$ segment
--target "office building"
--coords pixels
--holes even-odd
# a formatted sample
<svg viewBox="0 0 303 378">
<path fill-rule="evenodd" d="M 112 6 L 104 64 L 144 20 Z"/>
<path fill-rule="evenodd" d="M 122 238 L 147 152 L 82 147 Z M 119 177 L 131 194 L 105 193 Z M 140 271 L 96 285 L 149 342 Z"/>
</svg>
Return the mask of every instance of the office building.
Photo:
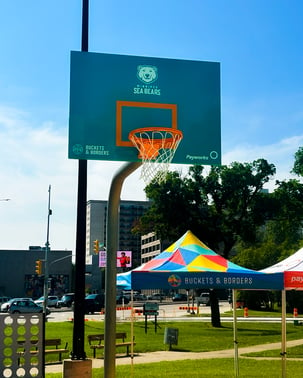
<svg viewBox="0 0 303 378">
<path fill-rule="evenodd" d="M 44 285 L 45 257 L 45 248 L 36 246 L 32 246 L 27 250 L 0 250 L 0 296 L 19 297 L 30 297 L 35 299 L 43 295 Z M 60 296 L 72 290 L 72 251 L 68 250 L 49 250 L 47 262 L 48 263 L 49 283 L 48 287 L 50 295 L 56 295 Z M 42 270 L 41 274 L 37 274 L 36 267 L 38 259 L 42 261 Z"/>
</svg>

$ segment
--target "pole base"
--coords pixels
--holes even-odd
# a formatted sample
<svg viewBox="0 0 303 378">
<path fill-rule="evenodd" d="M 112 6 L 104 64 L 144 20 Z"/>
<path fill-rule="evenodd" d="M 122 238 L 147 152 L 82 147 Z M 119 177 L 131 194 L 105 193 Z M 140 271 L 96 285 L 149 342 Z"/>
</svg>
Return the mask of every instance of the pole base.
<svg viewBox="0 0 303 378">
<path fill-rule="evenodd" d="M 84 360 L 73 360 L 67 359 L 63 361 L 63 377 L 66 378 L 92 378 L 92 360 L 88 359 Z"/>
</svg>

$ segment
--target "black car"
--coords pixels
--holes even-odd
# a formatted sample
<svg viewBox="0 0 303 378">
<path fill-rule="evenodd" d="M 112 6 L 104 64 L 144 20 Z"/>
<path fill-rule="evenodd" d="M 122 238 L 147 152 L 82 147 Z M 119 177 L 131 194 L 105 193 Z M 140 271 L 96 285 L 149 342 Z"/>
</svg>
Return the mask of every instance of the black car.
<svg viewBox="0 0 303 378">
<path fill-rule="evenodd" d="M 123 304 L 125 305 L 129 303 L 129 300 L 127 296 L 123 295 L 117 295 L 116 298 L 116 304 Z"/>
<path fill-rule="evenodd" d="M 175 294 L 173 298 L 172 296 L 172 300 L 173 302 L 180 301 L 187 301 L 187 295 L 185 294 Z"/>
<path fill-rule="evenodd" d="M 100 312 L 104 307 L 104 302 L 105 302 L 103 294 L 90 294 L 85 297 L 85 313 L 87 314 L 96 312 Z"/>
</svg>

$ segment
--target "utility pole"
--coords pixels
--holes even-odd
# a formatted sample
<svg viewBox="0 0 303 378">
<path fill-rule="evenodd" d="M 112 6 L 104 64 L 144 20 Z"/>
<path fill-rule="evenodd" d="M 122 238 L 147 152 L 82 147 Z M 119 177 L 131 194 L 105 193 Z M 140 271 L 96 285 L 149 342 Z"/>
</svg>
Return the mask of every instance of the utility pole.
<svg viewBox="0 0 303 378">
<path fill-rule="evenodd" d="M 49 192 L 48 199 L 48 205 L 47 226 L 47 233 L 45 247 L 44 271 L 44 295 L 43 308 L 43 312 L 45 315 L 45 320 L 46 318 L 46 311 L 48 295 L 48 285 L 49 275 L 48 268 L 48 264 L 49 242 L 49 231 L 50 215 L 52 214 L 52 210 L 50 208 L 51 189 L 51 185 L 49 185 L 48 194 Z"/>
</svg>

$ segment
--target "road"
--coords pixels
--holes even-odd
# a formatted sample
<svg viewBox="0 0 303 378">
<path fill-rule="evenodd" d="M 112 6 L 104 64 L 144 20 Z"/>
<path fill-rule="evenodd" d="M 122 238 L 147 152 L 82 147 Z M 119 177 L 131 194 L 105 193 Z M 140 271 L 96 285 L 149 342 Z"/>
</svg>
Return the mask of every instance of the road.
<svg viewBox="0 0 303 378">
<path fill-rule="evenodd" d="M 159 314 L 158 319 L 164 319 L 183 318 L 185 317 L 191 319 L 188 315 L 194 311 L 194 313 L 197 313 L 197 308 L 192 309 L 192 307 L 188 308 L 187 303 L 181 302 L 167 302 L 163 301 L 165 302 L 159 303 Z M 59 309 L 52 308 L 51 313 L 48 317 L 48 321 L 53 321 L 57 322 L 64 321 L 68 321 L 73 319 L 73 312 L 69 309 L 65 308 Z M 129 320 L 131 315 L 130 305 L 125 305 L 123 309 L 122 305 L 117 307 L 117 321 Z M 95 313 L 93 314 L 88 314 L 84 317 L 87 319 L 98 320 L 104 320 L 104 314 Z M 231 308 L 227 301 L 223 301 L 219 303 L 220 312 L 223 313 L 227 311 Z M 200 306 L 199 309 L 200 316 L 204 314 L 209 316 L 211 311 L 209 306 Z M 141 303 L 135 302 L 135 310 L 143 310 L 143 302 Z M 138 318 L 144 318 L 144 316 L 137 313 L 135 316 Z"/>
<path fill-rule="evenodd" d="M 178 303 L 166 302 L 159 303 L 159 310 L 158 321 L 210 321 L 210 315 L 211 311 L 210 306 L 199 306 L 199 316 L 193 316 L 197 314 L 197 309 L 195 306 L 193 311 L 191 307 L 188 310 L 187 303 L 182 302 Z M 58 322 L 73 321 L 74 312 L 70 309 L 64 308 L 62 309 L 51 309 L 51 313 L 48 317 L 48 322 Z M 277 317 L 268 317 L 264 318 L 248 316 L 249 317 L 238 316 L 236 321 L 243 322 L 257 321 L 276 322 L 281 322 L 281 318 Z M 117 321 L 129 321 L 131 318 L 131 311 L 127 304 L 126 309 L 122 307 L 117 307 L 117 314 L 116 312 Z M 96 321 L 104 321 L 104 314 L 95 313 L 85 315 L 85 319 Z M 221 315 L 231 310 L 231 305 L 226 301 L 220 301 L 219 305 L 220 313 Z M 221 322 L 233 322 L 233 316 L 221 316 Z M 141 314 L 136 313 L 135 316 L 136 320 L 143 320 L 146 318 Z M 135 303 L 135 309 L 138 310 L 143 309 L 143 304 Z M 295 320 L 291 317 L 286 319 L 288 323 Z M 301 317 L 296 318 L 300 323 L 303 322 L 303 318 Z M 154 319 L 154 317 L 150 317 L 150 321 Z"/>
</svg>

